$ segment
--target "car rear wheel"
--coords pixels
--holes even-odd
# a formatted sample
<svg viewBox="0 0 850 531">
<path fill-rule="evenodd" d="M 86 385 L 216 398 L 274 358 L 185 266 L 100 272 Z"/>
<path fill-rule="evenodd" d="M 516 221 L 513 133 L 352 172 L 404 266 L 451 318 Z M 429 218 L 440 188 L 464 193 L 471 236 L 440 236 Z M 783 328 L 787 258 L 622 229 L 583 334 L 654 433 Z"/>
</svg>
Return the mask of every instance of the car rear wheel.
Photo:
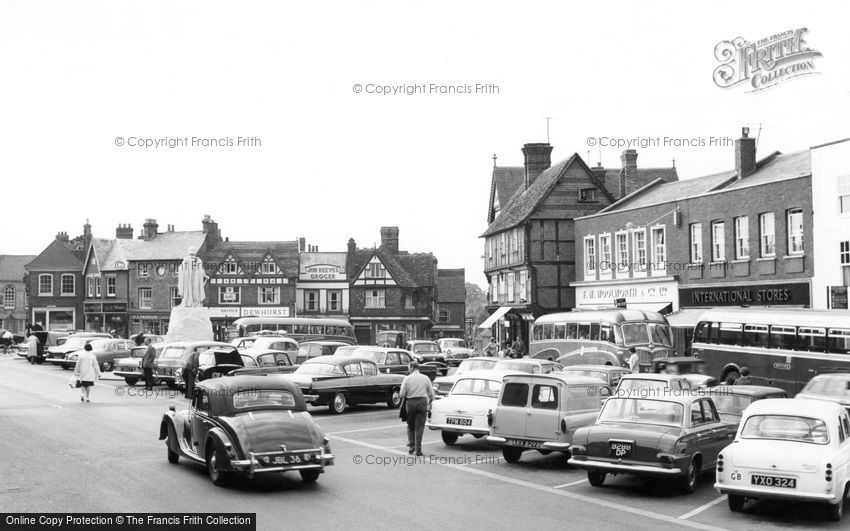
<svg viewBox="0 0 850 531">
<path fill-rule="evenodd" d="M 178 388 L 177 383 L 173 380 L 167 380 L 166 384 L 168 388 L 172 390 L 176 390 Z"/>
<path fill-rule="evenodd" d="M 220 442 L 215 441 L 207 456 L 207 466 L 209 475 L 213 485 L 220 486 L 226 485 L 230 478 L 230 474 L 225 469 L 227 461 L 227 456 L 225 451 Z"/>
<path fill-rule="evenodd" d="M 103 372 L 108 372 L 112 371 L 113 367 L 114 366 L 112 362 L 105 361 L 100 364 L 100 370 Z"/>
<path fill-rule="evenodd" d="M 448 446 L 451 446 L 455 444 L 459 437 L 458 433 L 443 431 L 441 433 L 443 442 Z"/>
<path fill-rule="evenodd" d="M 127 384 L 128 385 L 133 386 L 137 383 L 139 379 L 135 377 L 125 377 L 125 381 Z"/>
<path fill-rule="evenodd" d="M 603 486 L 605 480 L 607 475 L 606 473 L 601 471 L 595 470 L 588 470 L 587 473 L 588 481 L 591 485 L 595 487 L 599 487 Z"/>
<path fill-rule="evenodd" d="M 71 365 L 66 363 L 62 363 L 61 366 L 63 370 L 69 370 L 71 367 Z"/>
<path fill-rule="evenodd" d="M 745 503 L 746 499 L 744 496 L 733 494 L 728 494 L 728 503 L 729 507 L 732 512 L 741 512 Z"/>
<path fill-rule="evenodd" d="M 303 483 L 311 483 L 316 482 L 320 475 L 320 471 L 315 469 L 310 469 L 306 470 L 301 470 L 300 473 Z"/>
<path fill-rule="evenodd" d="M 845 500 L 850 489 L 850 484 L 844 491 L 844 495 L 839 499 L 838 503 L 833 505 L 829 505 L 827 509 L 828 511 L 827 515 L 830 521 L 840 521 L 843 516 L 843 511 Z"/>
<path fill-rule="evenodd" d="M 172 442 L 179 444 L 176 439 L 173 428 L 169 426 L 168 431 L 168 436 L 166 440 L 167 454 L 167 458 L 169 463 L 173 464 L 177 464 L 179 460 L 179 454 L 173 451 L 171 446 Z"/>
<path fill-rule="evenodd" d="M 392 409 L 399 408 L 401 401 L 400 392 L 400 388 L 393 388 L 390 393 L 387 402 L 387 406 Z"/>
<path fill-rule="evenodd" d="M 689 494 L 693 493 L 696 487 L 699 470 L 699 458 L 697 457 L 691 459 L 689 463 L 686 471 L 678 480 L 678 486 L 680 491 L 685 494 Z"/>
<path fill-rule="evenodd" d="M 335 395 L 329 405 L 329 409 L 332 414 L 340 414 L 344 412 L 347 406 L 347 402 L 346 398 L 344 394 L 340 392 Z"/>
<path fill-rule="evenodd" d="M 517 447 L 505 446 L 502 450 L 503 456 L 506 462 L 511 463 L 515 463 L 519 461 L 522 453 L 522 449 Z"/>
</svg>

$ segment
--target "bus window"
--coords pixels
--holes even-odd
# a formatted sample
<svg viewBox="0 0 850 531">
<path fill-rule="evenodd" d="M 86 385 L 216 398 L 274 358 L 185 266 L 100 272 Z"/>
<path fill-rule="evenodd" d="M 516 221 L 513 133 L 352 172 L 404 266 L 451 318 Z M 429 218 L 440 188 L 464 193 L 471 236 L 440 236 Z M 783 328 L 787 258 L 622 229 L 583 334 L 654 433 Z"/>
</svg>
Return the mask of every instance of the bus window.
<svg viewBox="0 0 850 531">
<path fill-rule="evenodd" d="M 827 351 L 831 353 L 844 354 L 850 354 L 850 329 L 830 329 L 828 333 L 827 344 Z"/>
<path fill-rule="evenodd" d="M 741 345 L 741 337 L 742 325 L 738 323 L 721 323 L 719 329 L 719 344 L 730 345 Z"/>
<path fill-rule="evenodd" d="M 566 339 L 566 323 L 556 323 L 554 326 L 554 339 Z"/>
<path fill-rule="evenodd" d="M 826 346 L 826 330 L 823 328 L 814 328 L 800 327 L 798 331 L 798 337 L 797 350 L 819 352 L 825 352 Z"/>
<path fill-rule="evenodd" d="M 553 339 L 553 324 L 551 323 L 545 323 L 543 326 L 543 339 L 545 340 L 549 340 Z"/>
<path fill-rule="evenodd" d="M 672 338 L 669 326 L 658 323 L 649 323 L 648 325 L 650 334 L 651 342 L 657 345 L 672 346 Z"/>
<path fill-rule="evenodd" d="M 587 340 L 590 336 L 590 323 L 582 323 L 578 325 L 578 339 L 583 340 Z"/>
<path fill-rule="evenodd" d="M 694 342 L 709 343 L 709 329 L 710 323 L 704 322 L 699 322 L 695 330 L 694 337 Z"/>
<path fill-rule="evenodd" d="M 719 334 L 720 322 L 710 322 L 709 339 L 708 343 L 717 344 L 719 339 Z"/>
<path fill-rule="evenodd" d="M 795 327 L 785 326 L 777 326 L 775 325 L 770 327 L 770 348 L 789 350 L 793 350 L 795 341 L 796 331 Z"/>
<path fill-rule="evenodd" d="M 609 323 L 604 323 L 600 325 L 600 336 L 598 340 L 606 342 L 615 343 L 614 335 L 613 330 L 613 325 Z"/>
<path fill-rule="evenodd" d="M 309 334 L 309 325 L 303 324 L 297 324 L 299 325 L 294 325 L 294 332 L 292 333 L 301 334 Z"/>
<path fill-rule="evenodd" d="M 536 326 L 533 329 L 533 338 L 536 342 L 543 339 L 543 325 L 541 324 Z"/>
<path fill-rule="evenodd" d="M 324 326 L 320 325 L 310 325 L 308 329 L 310 334 L 316 334 L 323 335 L 324 333 Z"/>
<path fill-rule="evenodd" d="M 768 325 L 745 325 L 743 335 L 743 344 L 746 346 L 767 348 L 768 344 Z"/>
<path fill-rule="evenodd" d="M 649 342 L 646 328 L 646 325 L 642 323 L 628 323 L 621 325 L 624 346 L 639 345 L 646 344 Z"/>
<path fill-rule="evenodd" d="M 567 339 L 576 339 L 578 336 L 578 327 L 577 323 L 567 323 L 566 327 L 567 335 Z"/>
<path fill-rule="evenodd" d="M 591 326 L 590 331 L 590 335 L 589 337 L 591 340 L 598 341 L 600 336 L 600 324 L 598 323 L 592 323 Z"/>
</svg>

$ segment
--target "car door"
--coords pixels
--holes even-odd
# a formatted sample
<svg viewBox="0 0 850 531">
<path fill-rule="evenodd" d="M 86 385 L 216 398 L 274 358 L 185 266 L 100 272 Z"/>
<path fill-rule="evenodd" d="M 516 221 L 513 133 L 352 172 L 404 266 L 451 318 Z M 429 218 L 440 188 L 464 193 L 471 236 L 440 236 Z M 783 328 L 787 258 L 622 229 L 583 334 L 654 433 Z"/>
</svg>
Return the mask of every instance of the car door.
<svg viewBox="0 0 850 531">
<path fill-rule="evenodd" d="M 530 402 L 527 414 L 525 433 L 528 438 L 550 440 L 556 440 L 561 417 L 560 403 L 566 388 L 558 382 L 546 380 L 542 381 L 532 382 L 530 390 Z"/>
<path fill-rule="evenodd" d="M 730 441 L 731 428 L 727 424 L 722 423 L 713 403 L 708 397 L 691 402 L 691 426 L 697 437 L 697 443 L 699 450 L 703 457 L 702 465 L 705 470 L 714 466 L 719 453 Z"/>
<path fill-rule="evenodd" d="M 496 411 L 493 431 L 495 435 L 504 437 L 521 439 L 525 437 L 526 420 L 530 413 L 529 399 L 531 386 L 527 378 L 519 379 L 506 379 L 503 385 Z"/>
<path fill-rule="evenodd" d="M 387 390 L 388 384 L 384 381 L 385 377 L 379 373 L 377 364 L 370 361 L 361 361 L 362 377 L 364 381 L 364 394 L 368 397 L 368 401 L 373 403 L 385 401 L 387 394 Z"/>
<path fill-rule="evenodd" d="M 391 351 L 387 353 L 384 365 L 384 372 L 388 374 L 407 374 L 408 370 L 408 366 L 402 363 L 402 357 L 408 355 L 397 351 Z"/>
<path fill-rule="evenodd" d="M 212 423 L 210 419 L 210 397 L 206 390 L 200 388 L 196 388 L 194 394 L 190 411 L 190 448 L 200 456 L 203 457 L 203 449 L 201 446 L 205 438 L 207 433 L 212 427 Z"/>
<path fill-rule="evenodd" d="M 368 401 L 371 399 L 367 388 L 367 383 L 362 373 L 362 367 L 359 361 L 355 360 L 347 363 L 344 367 L 347 377 L 347 382 L 345 386 L 347 390 L 349 398 L 349 402 L 354 403 Z"/>
</svg>

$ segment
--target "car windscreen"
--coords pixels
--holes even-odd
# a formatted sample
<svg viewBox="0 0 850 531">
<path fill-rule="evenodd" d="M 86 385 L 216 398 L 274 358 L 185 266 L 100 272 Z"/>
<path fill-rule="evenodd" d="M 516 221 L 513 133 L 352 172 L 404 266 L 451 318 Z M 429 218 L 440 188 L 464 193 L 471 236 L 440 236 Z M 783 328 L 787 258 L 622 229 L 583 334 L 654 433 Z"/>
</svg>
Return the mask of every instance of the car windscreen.
<svg viewBox="0 0 850 531">
<path fill-rule="evenodd" d="M 622 378 L 618 387 L 618 391 L 645 390 L 662 390 L 668 388 L 669 384 L 666 380 L 645 379 L 639 378 Z"/>
<path fill-rule="evenodd" d="M 238 392 L 233 395 L 233 405 L 235 409 L 273 408 L 281 408 L 290 409 L 295 407 L 295 399 L 289 391 L 281 390 L 254 390 Z"/>
<path fill-rule="evenodd" d="M 423 343 L 419 344 L 415 344 L 413 347 L 413 352 L 418 353 L 434 353 L 439 352 L 439 348 L 436 344 L 428 343 Z"/>
<path fill-rule="evenodd" d="M 750 397 L 732 395 L 727 393 L 719 392 L 715 394 L 711 394 L 711 397 L 715 405 L 718 412 L 722 415 L 734 415 L 740 417 L 745 409 L 751 402 Z"/>
<path fill-rule="evenodd" d="M 93 341 L 93 338 L 75 337 L 70 337 L 61 345 L 68 348 L 80 349 L 84 347 L 83 346 L 89 342 Z"/>
<path fill-rule="evenodd" d="M 345 374 L 341 367 L 335 364 L 321 363 L 304 363 L 294 372 L 305 374 L 332 375 L 343 375 Z"/>
<path fill-rule="evenodd" d="M 494 370 L 513 371 L 523 372 L 533 374 L 539 372 L 539 367 L 529 363 L 522 363 L 506 361 L 500 361 L 493 368 Z"/>
<path fill-rule="evenodd" d="M 822 420 L 806 417 L 786 415 L 754 415 L 747 418 L 741 430 L 741 437 L 745 439 L 775 439 L 790 440 L 824 445 L 829 443 L 829 433 L 826 425 Z"/>
<path fill-rule="evenodd" d="M 566 368 L 562 371 L 570 375 L 581 376 L 585 376 L 594 378 L 599 379 L 607 383 L 608 381 L 608 377 L 607 373 L 603 371 L 589 370 L 578 370 Z"/>
<path fill-rule="evenodd" d="M 831 378 L 825 379 L 813 379 L 806 385 L 802 392 L 816 394 L 833 396 L 838 397 L 850 397 L 850 380 Z"/>
<path fill-rule="evenodd" d="M 164 348 L 161 358 L 166 359 L 182 359 L 184 353 L 187 348 L 180 346 L 172 346 Z"/>
<path fill-rule="evenodd" d="M 477 378 L 458 379 L 451 392 L 452 395 L 468 395 L 489 397 L 493 398 L 497 398 L 502 386 L 502 381 Z"/>
<path fill-rule="evenodd" d="M 657 400 L 649 400 L 630 398 L 612 398 L 607 400 L 597 422 L 617 422 L 653 424 L 682 427 L 684 418 L 684 405 L 680 403 Z"/>
<path fill-rule="evenodd" d="M 477 370 L 490 369 L 494 367 L 498 362 L 497 360 L 467 360 L 462 362 L 455 372 L 455 374 L 459 374 L 466 371 L 473 370 Z"/>
<path fill-rule="evenodd" d="M 367 359 L 376 363 L 383 363 L 387 353 L 365 349 L 356 349 L 352 350 L 348 349 L 346 350 L 338 350 L 336 355 L 341 356 L 362 358 Z"/>
</svg>

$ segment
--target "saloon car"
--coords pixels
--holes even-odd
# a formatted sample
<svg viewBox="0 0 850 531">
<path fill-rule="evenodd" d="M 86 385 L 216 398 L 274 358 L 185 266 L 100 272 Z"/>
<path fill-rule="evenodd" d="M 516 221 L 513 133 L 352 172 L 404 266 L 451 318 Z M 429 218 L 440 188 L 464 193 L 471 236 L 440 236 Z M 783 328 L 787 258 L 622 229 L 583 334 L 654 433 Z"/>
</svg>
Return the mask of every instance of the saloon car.
<svg viewBox="0 0 850 531">
<path fill-rule="evenodd" d="M 693 388 L 708 387 L 718 385 L 719 380 L 715 377 L 705 374 L 704 368 L 707 360 L 694 357 L 662 357 L 664 358 L 654 358 L 649 372 L 663 374 L 669 374 L 681 376 L 690 381 Z"/>
<path fill-rule="evenodd" d="M 294 373 L 280 376 L 294 382 L 299 385 L 307 403 L 317 406 L 327 405 L 331 413 L 339 414 L 345 411 L 349 405 L 383 403 L 392 408 L 397 408 L 401 401 L 400 390 L 404 375 L 380 373 L 376 364 L 372 361 L 360 358 L 337 356 L 323 356 L 306 361 Z"/>
<path fill-rule="evenodd" d="M 112 371 L 117 360 L 129 356 L 134 345 L 132 341 L 125 339 L 118 339 L 98 338 L 88 342 L 92 349 L 92 353 L 97 360 L 101 371 L 106 372 Z M 82 350 L 77 350 L 66 356 L 65 361 L 62 365 L 63 370 L 73 368 L 79 355 Z"/>
<path fill-rule="evenodd" d="M 593 422 L 599 413 L 601 402 L 600 397 L 607 396 L 609 389 L 600 380 L 593 378 L 568 376 L 560 374 L 522 374 L 505 376 L 496 407 L 491 414 L 491 434 L 487 438 L 487 442 L 502 448 L 503 456 L 507 462 L 514 463 L 520 460 L 522 452 L 527 449 L 534 449 L 545 455 L 552 451 L 568 453 L 577 429 Z"/>
<path fill-rule="evenodd" d="M 252 348 L 239 350 L 243 358 L 243 363 L 246 356 L 252 359 L 253 363 L 245 363 L 244 367 L 233 370 L 230 374 L 239 375 L 245 375 L 249 374 L 258 375 L 281 374 L 288 374 L 294 372 L 297 367 L 292 362 L 287 353 L 279 350 Z"/>
<path fill-rule="evenodd" d="M 468 359 L 473 353 L 473 349 L 468 347 L 465 341 L 459 338 L 441 338 L 436 341 L 440 350 L 445 356 L 447 365 L 457 367 L 464 359 Z"/>
<path fill-rule="evenodd" d="M 695 391 L 711 397 L 722 420 L 738 427 L 745 409 L 751 404 L 759 400 L 774 398 L 788 398 L 785 390 L 775 387 L 748 385 L 721 385 Z"/>
<path fill-rule="evenodd" d="M 464 372 L 457 380 L 448 396 L 433 403 L 426 424 L 429 429 L 441 431 L 443 442 L 451 447 L 461 435 L 472 434 L 476 439 L 490 434 L 489 415 L 496 407 L 504 376 L 516 373 L 504 371 L 478 370 Z"/>
<path fill-rule="evenodd" d="M 113 371 L 113 375 L 124 378 L 127 385 L 134 385 L 140 380 L 144 379 L 143 371 L 141 368 L 141 360 L 145 352 L 147 347 L 143 346 L 133 346 L 130 351 L 130 356 L 116 360 Z M 152 343 L 155 349 L 157 359 L 161 354 L 166 344 L 161 343 Z M 153 385 L 157 385 L 161 383 L 158 378 L 154 378 Z"/>
<path fill-rule="evenodd" d="M 722 421 L 711 398 L 688 393 L 674 396 L 666 395 L 662 398 L 640 398 L 616 395 L 606 401 L 595 423 L 577 430 L 573 437 L 570 464 L 587 470 L 588 481 L 593 486 L 602 486 L 608 474 L 627 474 L 641 476 L 668 478 L 675 481 L 681 493 L 693 493 L 700 473 L 713 469 L 721 449 L 734 438 L 735 427 Z"/>
<path fill-rule="evenodd" d="M 48 346 L 44 360 L 49 363 L 60 365 L 66 370 L 71 368 L 74 363 L 68 363 L 67 357 L 74 352 L 83 349 L 86 344 L 90 343 L 96 339 L 106 339 L 111 337 L 107 334 L 95 333 L 79 333 L 71 335 L 65 335 L 54 339 L 55 345 Z M 45 333 L 49 336 L 54 332 Z"/>
<path fill-rule="evenodd" d="M 473 357 L 462 361 L 452 375 L 442 376 L 435 378 L 433 387 L 436 395 L 440 397 L 448 394 L 459 377 L 467 371 L 492 369 L 500 360 L 499 358 L 489 357 Z"/>
<path fill-rule="evenodd" d="M 341 357 L 357 357 L 370 360 L 377 364 L 379 372 L 390 374 L 398 374 L 407 375 L 409 372 L 409 365 L 413 358 L 409 352 L 402 349 L 367 346 L 347 346 L 338 348 L 334 356 Z M 438 370 L 432 365 L 422 364 L 419 369 L 420 373 L 425 375 L 434 382 Z"/>
<path fill-rule="evenodd" d="M 600 379 L 607 385 L 613 389 L 617 386 L 621 378 L 626 375 L 631 373 L 630 369 L 609 365 L 573 365 L 566 366 L 562 369 L 561 373 L 566 375 L 591 377 Z"/>
<path fill-rule="evenodd" d="M 329 356 L 334 355 L 337 350 L 341 347 L 350 346 L 350 344 L 342 341 L 329 341 L 320 340 L 316 341 L 300 342 L 296 356 L 291 360 L 296 364 L 300 364 L 309 359 L 321 356 Z"/>
<path fill-rule="evenodd" d="M 830 373 L 817 375 L 808 382 L 801 392 L 796 395 L 796 398 L 806 398 L 816 400 L 830 401 L 839 404 L 850 412 L 850 373 Z"/>
<path fill-rule="evenodd" d="M 315 482 L 326 466 L 335 464 L 328 440 L 307 411 L 307 406 L 296 384 L 282 379 L 257 376 L 237 376 L 207 380 L 195 386 L 190 409 L 179 411 L 172 405 L 162 418 L 158 438 L 166 442 L 168 462 L 175 464 L 182 458 L 205 466 L 214 485 L 225 485 L 236 473 L 252 478 L 258 475 L 298 471 L 304 482 Z"/>
<path fill-rule="evenodd" d="M 686 378 L 679 375 L 647 373 L 633 373 L 622 376 L 615 392 L 619 397 L 639 392 L 645 395 L 654 392 L 658 392 L 655 394 L 682 394 L 683 391 L 691 391 L 693 387 L 692 383 Z"/>
<path fill-rule="evenodd" d="M 494 370 L 499 370 L 517 372 L 522 372 L 532 374 L 547 374 L 559 372 L 564 368 L 561 364 L 547 360 L 527 358 L 521 359 L 500 359 L 493 367 Z"/>
<path fill-rule="evenodd" d="M 437 343 L 429 340 L 411 340 L 406 342 L 405 350 L 409 351 L 416 360 L 421 364 L 427 364 L 432 365 L 437 369 L 440 374 L 445 376 L 448 372 L 448 367 L 445 354 L 441 352 Z"/>
<path fill-rule="evenodd" d="M 755 402 L 746 409 L 734 442 L 723 448 L 717 460 L 715 487 L 728 496 L 729 508 L 735 512 L 742 511 L 747 499 L 771 499 L 819 502 L 826 504 L 830 519 L 836 521 L 842 519 L 845 500 L 850 492 L 850 414 L 838 404 L 822 401 L 795 399 L 768 399 Z"/>
<path fill-rule="evenodd" d="M 154 366 L 154 377 L 172 389 L 177 389 L 183 380 L 182 375 L 184 361 L 195 352 L 205 351 L 213 347 L 230 347 L 231 345 L 227 343 L 214 341 L 201 341 L 197 342 L 176 342 L 168 343 L 164 346 L 162 354 L 156 360 Z"/>
</svg>

